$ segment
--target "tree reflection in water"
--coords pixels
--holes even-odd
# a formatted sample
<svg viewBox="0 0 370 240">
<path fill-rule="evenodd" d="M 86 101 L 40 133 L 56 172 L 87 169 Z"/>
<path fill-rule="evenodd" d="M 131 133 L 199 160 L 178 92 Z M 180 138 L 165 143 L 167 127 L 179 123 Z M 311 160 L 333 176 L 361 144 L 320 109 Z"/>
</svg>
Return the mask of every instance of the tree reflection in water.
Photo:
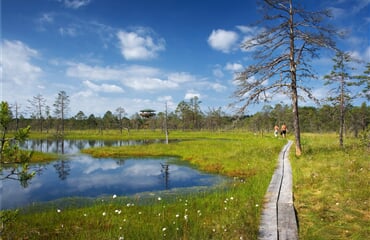
<svg viewBox="0 0 370 240">
<path fill-rule="evenodd" d="M 161 165 L 162 170 L 161 168 L 161 170 L 162 176 L 164 180 L 164 185 L 166 190 L 170 189 L 169 188 L 169 177 L 170 173 L 169 172 L 169 164 L 165 163 L 160 163 Z"/>
<path fill-rule="evenodd" d="M 56 170 L 58 174 L 58 177 L 62 180 L 66 180 L 71 170 L 70 166 L 69 165 L 68 161 L 64 160 L 60 160 L 62 161 L 59 161 L 53 165 Z"/>
</svg>

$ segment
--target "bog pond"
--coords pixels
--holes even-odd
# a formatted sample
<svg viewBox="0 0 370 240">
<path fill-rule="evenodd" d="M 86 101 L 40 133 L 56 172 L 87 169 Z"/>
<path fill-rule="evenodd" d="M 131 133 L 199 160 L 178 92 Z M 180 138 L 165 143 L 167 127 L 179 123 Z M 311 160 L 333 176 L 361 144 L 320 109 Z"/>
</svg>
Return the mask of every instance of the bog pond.
<svg viewBox="0 0 370 240">
<path fill-rule="evenodd" d="M 64 198 L 83 197 L 92 198 L 117 195 L 118 196 L 128 196 L 140 193 L 179 189 L 187 189 L 197 187 L 207 187 L 216 185 L 224 181 L 224 177 L 201 172 L 176 158 L 171 157 L 121 158 L 93 158 L 89 155 L 81 154 L 80 150 L 90 147 L 111 146 L 142 144 L 149 143 L 142 141 L 101 141 L 75 140 L 53 141 L 29 140 L 22 145 L 23 148 L 46 152 L 64 153 L 58 160 L 43 165 L 31 165 L 31 168 L 41 170 L 30 181 L 27 186 L 23 186 L 17 181 L 9 179 L 0 180 L 1 196 L 0 209 L 9 209 L 27 206 L 36 203 L 51 201 Z M 2 175 L 5 176 L 9 170 L 3 169 Z"/>
</svg>

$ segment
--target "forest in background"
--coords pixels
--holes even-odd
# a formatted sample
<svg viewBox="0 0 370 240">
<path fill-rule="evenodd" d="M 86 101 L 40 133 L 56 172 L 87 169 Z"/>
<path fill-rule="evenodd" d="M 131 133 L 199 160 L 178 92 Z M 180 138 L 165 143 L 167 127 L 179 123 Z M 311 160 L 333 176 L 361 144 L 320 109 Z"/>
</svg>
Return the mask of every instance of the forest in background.
<svg viewBox="0 0 370 240">
<path fill-rule="evenodd" d="M 227 114 L 219 108 L 215 108 L 204 111 L 200 107 L 201 102 L 195 97 L 187 101 L 183 101 L 179 103 L 175 111 L 169 112 L 166 111 L 160 112 L 150 109 L 141 110 L 128 118 L 124 108 L 120 107 L 114 111 L 108 110 L 102 117 L 91 114 L 87 116 L 81 111 L 71 117 L 65 117 L 68 110 L 67 104 L 62 108 L 54 104 L 54 108 L 59 108 L 56 113 L 64 112 L 63 117 L 59 114 L 50 115 L 50 108 L 43 106 L 35 105 L 33 109 L 44 109 L 48 110 L 44 112 L 31 111 L 31 117 L 27 118 L 15 111 L 14 110 L 14 105 L 11 109 L 12 122 L 9 126 L 9 130 L 14 130 L 30 126 L 32 131 L 51 133 L 55 132 L 58 133 L 70 130 L 96 130 L 102 132 L 106 130 L 116 130 L 122 133 L 128 132 L 131 130 L 150 129 L 187 130 L 209 130 L 213 131 L 226 130 L 236 128 L 242 128 L 263 134 L 268 132 L 272 132 L 275 124 L 280 125 L 284 123 L 288 126 L 288 133 L 293 131 L 292 122 L 293 116 L 291 107 L 285 104 L 265 105 L 262 110 L 252 115 L 247 115 L 241 116 Z M 317 107 L 309 106 L 299 107 L 301 131 L 305 132 L 337 132 L 339 128 L 340 111 L 338 106 L 332 105 L 322 105 Z M 354 106 L 350 105 L 346 106 L 345 125 L 345 133 L 350 133 L 357 137 L 359 133 L 369 128 L 370 118 L 370 107 L 365 102 L 360 106 Z"/>
</svg>

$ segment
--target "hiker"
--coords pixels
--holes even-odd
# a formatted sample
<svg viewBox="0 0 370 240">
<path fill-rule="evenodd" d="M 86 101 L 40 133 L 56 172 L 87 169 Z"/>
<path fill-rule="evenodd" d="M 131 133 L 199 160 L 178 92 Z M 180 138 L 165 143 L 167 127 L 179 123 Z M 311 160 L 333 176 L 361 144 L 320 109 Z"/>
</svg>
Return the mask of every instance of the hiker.
<svg viewBox="0 0 370 240">
<path fill-rule="evenodd" d="M 284 122 L 281 127 L 281 134 L 283 138 L 286 138 L 287 127 Z"/>
<path fill-rule="evenodd" d="M 277 125 L 275 125 L 274 128 L 274 133 L 275 137 L 278 137 L 279 130 L 279 126 Z"/>
</svg>

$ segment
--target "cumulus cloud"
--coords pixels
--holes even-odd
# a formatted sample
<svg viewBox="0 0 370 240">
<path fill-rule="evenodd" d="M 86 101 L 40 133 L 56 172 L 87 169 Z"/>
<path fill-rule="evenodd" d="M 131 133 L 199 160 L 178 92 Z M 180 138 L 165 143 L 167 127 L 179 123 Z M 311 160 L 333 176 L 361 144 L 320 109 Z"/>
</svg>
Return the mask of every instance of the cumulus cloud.
<svg viewBox="0 0 370 240">
<path fill-rule="evenodd" d="M 116 67 L 109 67 L 91 66 L 81 63 L 74 64 L 71 64 L 66 71 L 66 76 L 73 77 L 83 80 L 98 81 L 118 81 L 122 84 L 135 90 L 151 90 L 153 91 L 158 90 L 179 88 L 182 84 L 195 82 L 196 78 L 190 74 L 182 72 L 178 73 L 164 73 L 158 69 L 150 67 L 137 65 Z"/>
<path fill-rule="evenodd" d="M 157 57 L 158 52 L 165 50 L 165 41 L 162 39 L 156 39 L 152 36 L 150 32 L 144 29 L 140 28 L 135 31 L 128 32 L 122 30 L 118 31 L 117 36 L 119 40 L 119 44 L 121 51 L 121 53 L 126 60 L 145 60 L 152 59 Z"/>
<path fill-rule="evenodd" d="M 172 102 L 173 101 L 173 97 L 171 96 L 161 96 L 157 98 L 158 101 L 167 102 Z"/>
<path fill-rule="evenodd" d="M 229 71 L 236 72 L 243 70 L 243 66 L 241 64 L 237 63 L 227 63 L 225 67 L 225 69 Z"/>
<path fill-rule="evenodd" d="M 213 49 L 221 51 L 225 53 L 229 53 L 235 46 L 236 42 L 237 42 L 239 37 L 237 33 L 233 31 L 228 31 L 221 29 L 216 29 L 218 30 L 213 30 L 208 39 L 208 43 Z"/>
<path fill-rule="evenodd" d="M 136 78 L 125 82 L 126 85 L 136 90 L 156 90 L 171 89 L 179 87 L 177 83 L 166 80 L 161 80 L 163 79 L 153 77 L 151 78 L 147 77 L 149 78 L 142 79 Z"/>
<path fill-rule="evenodd" d="M 29 47 L 21 41 L 14 41 L 4 40 L 1 45 L 2 51 L 2 58 L 0 58 L 0 63 L 2 70 L 3 75 L 3 79 L 7 82 L 12 82 L 18 85 L 23 85 L 28 84 L 36 80 L 40 77 L 43 72 L 41 68 L 33 64 L 32 61 L 33 59 L 38 57 L 39 55 L 38 51 L 33 49 Z"/>
<path fill-rule="evenodd" d="M 96 92 L 100 92 L 115 93 L 121 93 L 125 91 L 120 87 L 116 85 L 106 84 L 100 84 L 102 85 L 95 84 L 90 81 L 87 80 L 82 83 L 90 89 Z"/>
<path fill-rule="evenodd" d="M 195 77 L 193 75 L 183 72 L 179 72 L 181 73 L 170 73 L 168 76 L 168 80 L 171 81 L 179 83 L 182 83 L 195 81 Z"/>
<path fill-rule="evenodd" d="M 201 96 L 201 94 L 193 91 L 189 91 L 185 94 L 184 99 L 186 100 L 193 99 L 191 98 L 197 97 L 199 100 Z"/>
<path fill-rule="evenodd" d="M 122 70 L 115 69 L 107 67 L 94 66 L 90 66 L 83 63 L 79 63 L 75 64 L 73 63 L 67 68 L 66 75 L 70 77 L 74 77 L 83 79 L 96 80 L 119 80 L 121 77 Z"/>
<path fill-rule="evenodd" d="M 221 92 L 227 89 L 225 86 L 219 83 L 213 83 L 211 86 L 211 88 L 217 92 Z"/>
</svg>

